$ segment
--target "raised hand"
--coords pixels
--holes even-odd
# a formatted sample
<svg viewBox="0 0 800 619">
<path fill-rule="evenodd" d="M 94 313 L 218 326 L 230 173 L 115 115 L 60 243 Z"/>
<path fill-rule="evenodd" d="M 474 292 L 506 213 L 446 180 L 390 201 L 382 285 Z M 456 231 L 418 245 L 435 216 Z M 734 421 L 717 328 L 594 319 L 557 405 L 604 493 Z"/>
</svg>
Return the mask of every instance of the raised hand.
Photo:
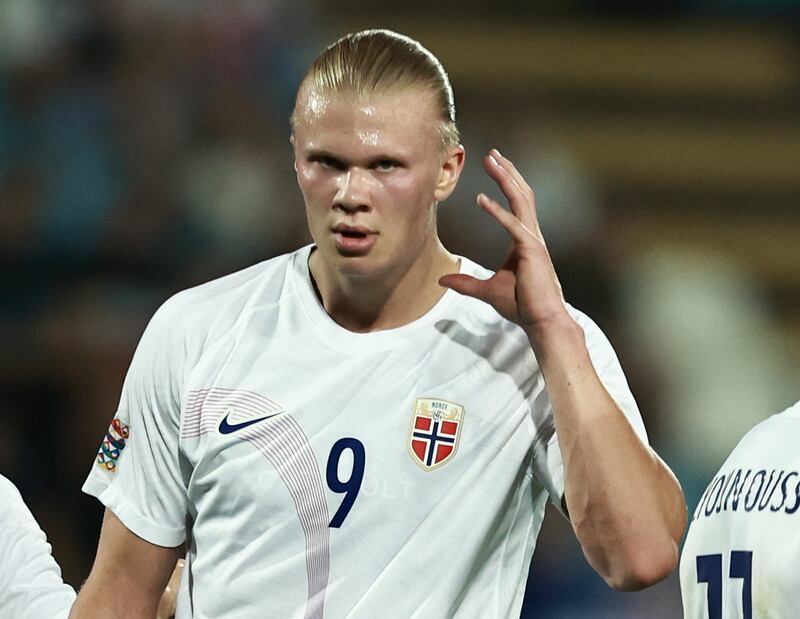
<svg viewBox="0 0 800 619">
<path fill-rule="evenodd" d="M 564 317 L 566 310 L 563 295 L 537 219 L 534 193 L 512 162 L 493 149 L 483 159 L 484 170 L 496 182 L 508 201 L 510 212 L 502 207 L 499 203 L 482 193 L 477 196 L 477 204 L 493 217 L 511 236 L 512 243 L 504 263 L 489 280 L 481 280 L 464 274 L 452 274 L 440 278 L 439 283 L 460 293 L 477 298 L 492 305 L 501 315 L 527 329 L 539 329 L 552 320 Z"/>
</svg>

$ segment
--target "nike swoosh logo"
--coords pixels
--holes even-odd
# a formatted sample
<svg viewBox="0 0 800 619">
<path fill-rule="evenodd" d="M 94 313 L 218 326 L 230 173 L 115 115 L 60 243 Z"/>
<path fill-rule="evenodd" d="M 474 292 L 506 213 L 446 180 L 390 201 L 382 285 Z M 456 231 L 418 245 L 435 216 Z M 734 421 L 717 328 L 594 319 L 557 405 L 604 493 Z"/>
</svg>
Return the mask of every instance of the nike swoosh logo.
<svg viewBox="0 0 800 619">
<path fill-rule="evenodd" d="M 250 419 L 239 423 L 233 423 L 235 424 L 228 423 L 228 417 L 232 413 L 228 412 L 221 421 L 219 425 L 219 432 L 222 434 L 230 434 L 255 424 L 280 414 L 281 412 L 254 419 Z"/>
</svg>

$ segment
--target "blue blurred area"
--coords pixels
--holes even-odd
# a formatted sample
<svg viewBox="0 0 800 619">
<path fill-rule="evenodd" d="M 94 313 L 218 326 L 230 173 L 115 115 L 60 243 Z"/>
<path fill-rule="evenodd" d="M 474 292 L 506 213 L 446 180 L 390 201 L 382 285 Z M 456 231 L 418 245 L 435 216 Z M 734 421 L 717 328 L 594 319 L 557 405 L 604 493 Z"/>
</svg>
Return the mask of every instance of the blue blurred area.
<svg viewBox="0 0 800 619">
<path fill-rule="evenodd" d="M 441 231 L 448 247 L 494 268 L 504 255 L 506 238 L 474 210 L 474 194 L 487 188 L 478 156 L 495 145 L 513 158 L 538 192 L 539 212 L 568 300 L 595 318 L 614 344 L 642 409 L 652 442 L 680 477 L 692 510 L 710 476 L 745 429 L 793 401 L 800 358 L 800 325 L 795 316 L 800 294 L 800 174 L 796 131 L 800 126 L 800 64 L 796 3 L 782 1 L 625 3 L 501 1 L 489 12 L 482 2 L 464 2 L 457 15 L 420 2 L 375 4 L 369 11 L 355 2 L 214 2 L 7 0 L 0 3 L 0 339 L 0 471 L 17 483 L 50 537 L 67 581 L 79 586 L 89 571 L 99 529 L 101 506 L 78 491 L 115 407 L 133 349 L 150 315 L 171 293 L 307 243 L 302 201 L 294 176 L 287 131 L 294 92 L 309 62 L 333 37 L 367 26 L 388 26 L 417 37 L 439 55 L 454 80 L 461 132 L 468 151 L 467 169 L 457 194 L 441 208 Z M 676 578 L 639 594 L 615 593 L 588 567 L 566 521 L 553 511 L 544 524 L 526 593 L 524 617 L 678 617 L 681 609 Z"/>
</svg>

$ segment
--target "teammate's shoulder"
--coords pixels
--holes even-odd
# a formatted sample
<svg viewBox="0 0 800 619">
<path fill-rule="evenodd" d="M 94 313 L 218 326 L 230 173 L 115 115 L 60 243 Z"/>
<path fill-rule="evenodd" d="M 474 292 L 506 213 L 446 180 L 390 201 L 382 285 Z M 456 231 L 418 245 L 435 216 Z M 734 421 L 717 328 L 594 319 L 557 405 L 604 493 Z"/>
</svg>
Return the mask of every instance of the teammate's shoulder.
<svg viewBox="0 0 800 619">
<path fill-rule="evenodd" d="M 17 517 L 21 514 L 27 514 L 28 510 L 25 506 L 23 497 L 16 485 L 4 476 L 0 475 L 0 518 L 12 514 Z"/>
<path fill-rule="evenodd" d="M 10 495 L 19 495 L 19 492 L 15 485 L 9 479 L 2 475 L 0 475 L 0 494 L 4 497 Z"/>
<path fill-rule="evenodd" d="M 800 428 L 800 401 L 781 412 L 773 414 L 757 424 L 746 433 L 742 440 L 751 439 L 760 437 L 764 435 L 786 435 L 788 439 L 789 436 L 796 435 Z"/>
<path fill-rule="evenodd" d="M 767 450 L 768 453 L 775 453 L 776 446 L 794 445 L 795 439 L 800 433 L 800 402 L 783 411 L 773 414 L 759 422 L 749 429 L 739 440 L 729 456 L 728 461 L 734 461 L 749 453 Z"/>
</svg>

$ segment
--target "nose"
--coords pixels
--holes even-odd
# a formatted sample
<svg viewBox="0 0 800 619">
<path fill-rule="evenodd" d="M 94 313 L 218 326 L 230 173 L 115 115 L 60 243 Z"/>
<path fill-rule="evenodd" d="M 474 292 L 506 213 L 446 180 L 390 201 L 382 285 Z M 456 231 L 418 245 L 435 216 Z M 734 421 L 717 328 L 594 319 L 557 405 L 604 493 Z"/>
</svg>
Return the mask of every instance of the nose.
<svg viewBox="0 0 800 619">
<path fill-rule="evenodd" d="M 340 175 L 338 183 L 338 190 L 334 198 L 334 207 L 347 211 L 370 210 L 370 191 L 371 181 L 368 171 L 361 168 L 352 167 Z"/>
</svg>

